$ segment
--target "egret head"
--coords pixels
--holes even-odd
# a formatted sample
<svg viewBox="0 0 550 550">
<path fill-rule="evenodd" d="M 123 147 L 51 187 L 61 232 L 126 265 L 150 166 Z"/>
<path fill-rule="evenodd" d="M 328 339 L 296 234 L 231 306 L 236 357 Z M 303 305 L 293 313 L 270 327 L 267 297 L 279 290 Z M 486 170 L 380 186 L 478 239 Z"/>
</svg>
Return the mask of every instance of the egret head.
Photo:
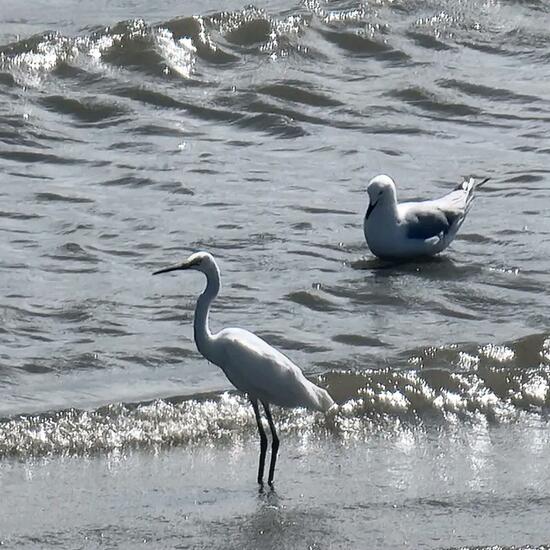
<svg viewBox="0 0 550 550">
<path fill-rule="evenodd" d="M 218 271 L 217 265 L 212 255 L 207 252 L 202 251 L 191 254 L 185 261 L 167 267 L 154 272 L 153 275 L 164 273 L 177 270 L 186 270 L 190 269 L 200 271 L 208 275 L 209 273 Z"/>
<path fill-rule="evenodd" d="M 367 220 L 373 210 L 378 204 L 382 205 L 386 203 L 396 202 L 396 191 L 395 184 L 391 177 L 384 175 L 378 175 L 370 181 L 367 187 L 367 192 L 369 196 L 369 206 L 366 215 Z"/>
</svg>

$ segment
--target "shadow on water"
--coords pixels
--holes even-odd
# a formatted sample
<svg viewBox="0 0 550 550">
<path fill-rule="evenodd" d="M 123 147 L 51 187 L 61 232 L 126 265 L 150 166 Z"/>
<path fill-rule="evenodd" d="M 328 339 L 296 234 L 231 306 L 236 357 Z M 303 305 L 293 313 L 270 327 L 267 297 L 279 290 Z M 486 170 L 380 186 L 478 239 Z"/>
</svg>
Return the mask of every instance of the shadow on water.
<svg viewBox="0 0 550 550">
<path fill-rule="evenodd" d="M 388 269 L 396 266 L 396 263 L 374 257 L 366 258 L 363 257 L 358 259 L 350 261 L 349 264 L 352 269 L 359 270 L 370 270 L 372 271 L 377 270 Z"/>
<path fill-rule="evenodd" d="M 432 256 L 430 257 L 422 257 L 409 260 L 403 259 L 388 260 L 375 257 L 365 258 L 365 257 L 353 260 L 348 264 L 354 269 L 359 270 L 390 270 L 407 272 L 418 271 L 421 267 L 433 265 L 455 266 L 455 262 L 445 256 Z"/>
<path fill-rule="evenodd" d="M 479 273 L 482 269 L 481 265 L 471 263 L 463 264 L 455 261 L 447 256 L 435 256 L 427 257 L 415 258 L 411 260 L 385 260 L 373 257 L 369 258 L 361 258 L 350 261 L 349 265 L 352 269 L 360 271 L 372 271 L 376 277 L 386 277 L 396 275 L 420 274 L 425 278 L 448 280 L 465 279 L 472 275 Z"/>
<path fill-rule="evenodd" d="M 277 494 L 276 490 L 270 489 L 259 493 L 256 510 L 248 514 L 234 516 L 232 521 L 225 521 L 215 528 L 216 532 L 218 527 L 224 532 L 218 536 L 223 536 L 225 543 L 225 548 L 261 548 L 265 549 L 298 548 L 302 547 L 317 548 L 330 532 L 326 519 L 326 514 L 310 505 L 297 505 L 294 498 L 285 505 L 285 498 Z M 292 508 L 288 505 L 293 501 Z M 214 533 L 215 539 L 219 533 Z"/>
</svg>

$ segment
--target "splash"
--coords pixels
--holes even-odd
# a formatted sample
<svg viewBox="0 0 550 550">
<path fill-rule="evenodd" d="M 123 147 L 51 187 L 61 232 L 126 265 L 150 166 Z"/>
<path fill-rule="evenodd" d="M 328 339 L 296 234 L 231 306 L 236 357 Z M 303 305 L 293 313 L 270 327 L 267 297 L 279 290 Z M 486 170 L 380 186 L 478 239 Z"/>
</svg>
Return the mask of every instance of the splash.
<svg viewBox="0 0 550 550">
<path fill-rule="evenodd" d="M 166 63 L 166 73 L 170 70 L 186 78 L 190 78 L 195 61 L 196 50 L 190 38 L 182 38 L 175 40 L 172 34 L 169 30 L 163 28 L 159 28 L 152 33 L 157 50 Z"/>
<path fill-rule="evenodd" d="M 280 433 L 292 433 L 301 438 L 321 437 L 328 434 L 346 439 L 360 439 L 369 433 L 405 423 L 415 425 L 428 426 L 433 423 L 454 425 L 458 422 L 509 423 L 522 421 L 528 414 L 543 419 L 550 404 L 550 366 L 528 369 L 479 368 L 476 372 L 455 373 L 436 369 L 396 371 L 390 369 L 355 372 L 330 372 L 317 382 L 327 387 L 340 405 L 337 413 L 329 417 L 302 409 L 276 409 L 275 415 Z M 256 437 L 255 421 L 248 400 L 242 396 L 225 393 L 211 399 L 190 399 L 179 402 L 162 400 L 136 405 L 114 404 L 90 411 L 72 409 L 48 414 L 14 417 L 0 422 L 0 457 L 14 456 L 22 458 L 53 455 L 81 455 L 139 448 L 157 450 L 162 447 L 191 445 L 200 442 L 233 441 L 236 437 Z"/>
</svg>

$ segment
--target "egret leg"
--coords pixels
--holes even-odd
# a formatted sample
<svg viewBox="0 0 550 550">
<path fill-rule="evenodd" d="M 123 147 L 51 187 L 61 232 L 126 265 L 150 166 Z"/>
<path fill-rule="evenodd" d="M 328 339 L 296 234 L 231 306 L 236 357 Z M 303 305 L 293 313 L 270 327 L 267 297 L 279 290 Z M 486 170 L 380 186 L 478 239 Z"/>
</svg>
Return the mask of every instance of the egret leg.
<svg viewBox="0 0 550 550">
<path fill-rule="evenodd" d="M 261 486 L 263 483 L 263 477 L 265 465 L 265 460 L 267 449 L 267 437 L 264 430 L 262 423 L 257 399 L 251 399 L 251 401 L 254 411 L 258 429 L 260 437 L 260 453 L 258 473 L 257 481 Z"/>
<path fill-rule="evenodd" d="M 263 406 L 265 410 L 266 416 L 272 435 L 272 439 L 271 458 L 269 470 L 268 481 L 269 486 L 272 487 L 277 456 L 278 451 L 279 447 L 279 439 L 277 435 L 276 429 L 273 421 L 270 409 L 268 403 L 262 402 Z"/>
</svg>

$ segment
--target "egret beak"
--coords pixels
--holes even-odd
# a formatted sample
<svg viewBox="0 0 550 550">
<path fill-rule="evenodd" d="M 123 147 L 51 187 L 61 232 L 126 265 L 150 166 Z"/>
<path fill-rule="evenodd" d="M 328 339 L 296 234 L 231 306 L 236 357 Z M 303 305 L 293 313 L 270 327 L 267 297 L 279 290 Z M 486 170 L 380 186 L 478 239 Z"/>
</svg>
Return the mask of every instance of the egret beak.
<svg viewBox="0 0 550 550">
<path fill-rule="evenodd" d="M 185 261 L 184 262 L 163 268 L 154 272 L 153 275 L 155 275 L 173 271 L 178 270 L 183 270 L 188 269 L 194 265 L 194 263 Z"/>
<path fill-rule="evenodd" d="M 476 187 L 479 187 L 483 185 L 491 179 L 492 178 L 488 177 L 484 179 L 478 183 Z"/>
<path fill-rule="evenodd" d="M 368 207 L 365 218 L 368 219 L 373 210 L 377 204 L 378 201 L 377 201 L 373 203 L 371 202 Z"/>
</svg>

